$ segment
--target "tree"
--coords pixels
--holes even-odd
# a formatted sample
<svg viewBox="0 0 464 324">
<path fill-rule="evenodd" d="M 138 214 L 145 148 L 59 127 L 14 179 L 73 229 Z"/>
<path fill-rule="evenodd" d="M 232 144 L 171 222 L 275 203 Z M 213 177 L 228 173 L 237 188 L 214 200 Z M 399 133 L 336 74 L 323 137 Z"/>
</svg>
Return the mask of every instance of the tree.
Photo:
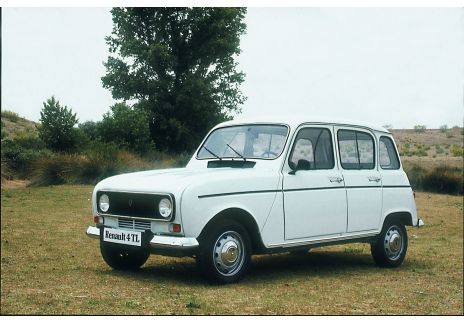
<svg viewBox="0 0 464 324">
<path fill-rule="evenodd" d="M 74 128 L 78 121 L 75 114 L 73 114 L 72 110 L 67 108 L 67 106 L 61 106 L 59 102 L 53 96 L 43 103 L 43 108 L 40 114 L 40 120 L 41 124 L 39 128 L 39 137 L 41 138 L 48 148 L 57 151 L 72 151 L 76 147 L 78 139 L 76 127 Z"/>
<path fill-rule="evenodd" d="M 124 104 L 118 103 L 111 107 L 111 111 L 105 114 L 98 127 L 102 140 L 106 142 L 112 142 L 127 149 L 141 153 L 146 153 L 155 147 L 150 135 L 149 125 L 147 115 L 143 110 L 137 109 L 133 109 Z"/>
<path fill-rule="evenodd" d="M 414 131 L 418 133 L 424 133 L 426 129 L 426 126 L 424 125 L 415 125 L 414 127 Z"/>
<path fill-rule="evenodd" d="M 242 94 L 239 88 L 244 79 L 244 74 L 237 70 L 236 56 L 240 53 L 240 36 L 245 32 L 246 26 L 243 20 L 246 13 L 246 8 L 112 8 L 113 28 L 112 35 L 106 38 L 111 54 L 105 64 L 107 72 L 102 78 L 104 87 L 110 89 L 114 98 L 118 100 L 135 100 L 134 108 L 144 110 L 148 113 L 150 132 L 159 149 L 174 152 L 190 151 L 199 143 L 201 139 L 213 125 L 231 118 L 233 112 L 240 112 L 240 106 L 246 98 Z"/>
<path fill-rule="evenodd" d="M 441 125 L 439 128 L 442 133 L 446 133 L 448 131 L 448 127 L 445 123 L 445 125 Z"/>
</svg>

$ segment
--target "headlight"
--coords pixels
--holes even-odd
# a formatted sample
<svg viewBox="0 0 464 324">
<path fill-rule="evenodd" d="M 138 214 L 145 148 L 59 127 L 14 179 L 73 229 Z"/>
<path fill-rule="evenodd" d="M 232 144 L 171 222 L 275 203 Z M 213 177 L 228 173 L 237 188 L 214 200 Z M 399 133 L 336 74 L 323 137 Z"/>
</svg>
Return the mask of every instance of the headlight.
<svg viewBox="0 0 464 324">
<path fill-rule="evenodd" d="M 166 198 L 162 198 L 159 204 L 159 212 L 162 217 L 167 218 L 171 215 L 172 211 L 172 205 L 170 200 Z"/>
<path fill-rule="evenodd" d="M 108 195 L 104 194 L 100 196 L 99 201 L 99 207 L 102 212 L 107 212 L 109 209 L 110 204 Z"/>
</svg>

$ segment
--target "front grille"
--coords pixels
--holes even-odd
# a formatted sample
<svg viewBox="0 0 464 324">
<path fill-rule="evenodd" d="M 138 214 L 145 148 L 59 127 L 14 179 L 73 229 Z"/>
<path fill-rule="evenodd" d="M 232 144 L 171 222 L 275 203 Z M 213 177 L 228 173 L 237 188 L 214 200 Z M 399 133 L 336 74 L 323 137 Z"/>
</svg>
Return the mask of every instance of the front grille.
<svg viewBox="0 0 464 324">
<path fill-rule="evenodd" d="M 139 220 L 127 219 L 120 219 L 122 218 L 118 219 L 118 227 L 121 228 L 129 229 L 142 230 L 151 229 L 151 226 L 150 221 Z"/>
<path fill-rule="evenodd" d="M 139 193 L 123 192 L 99 191 L 97 194 L 97 207 L 99 213 L 112 215 L 134 217 L 157 219 L 166 220 L 160 215 L 158 206 L 161 199 L 166 198 L 171 200 L 173 207 L 172 216 L 173 218 L 175 213 L 174 206 L 175 206 L 174 197 L 167 194 L 155 194 Z M 110 204 L 108 212 L 101 212 L 98 201 L 103 194 L 108 195 Z"/>
</svg>

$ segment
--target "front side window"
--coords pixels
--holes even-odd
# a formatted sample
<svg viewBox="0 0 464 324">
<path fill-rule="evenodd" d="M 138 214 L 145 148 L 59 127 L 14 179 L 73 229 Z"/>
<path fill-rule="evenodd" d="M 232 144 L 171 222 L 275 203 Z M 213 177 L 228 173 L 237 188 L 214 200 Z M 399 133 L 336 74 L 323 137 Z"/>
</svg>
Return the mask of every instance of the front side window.
<svg viewBox="0 0 464 324">
<path fill-rule="evenodd" d="M 379 153 L 380 157 L 379 159 L 380 165 L 382 169 L 391 169 L 389 170 L 399 169 L 400 165 L 399 161 L 393 141 L 389 137 L 381 136 L 379 143 Z"/>
<path fill-rule="evenodd" d="M 304 128 L 299 131 L 295 139 L 295 141 L 289 160 L 289 166 L 294 170 L 298 165 L 298 169 L 314 170 L 319 169 L 332 169 L 334 166 L 334 160 L 332 140 L 330 130 L 323 128 Z"/>
<path fill-rule="evenodd" d="M 242 125 L 238 126 L 231 126 L 216 129 L 210 134 L 197 154 L 197 159 L 213 159 L 218 157 L 223 158 L 239 158 L 241 154 L 244 158 L 274 159 L 281 155 L 285 145 L 288 132 L 287 126 L 279 125 Z"/>
<path fill-rule="evenodd" d="M 340 158 L 341 165 L 343 168 L 348 170 L 353 169 L 372 169 L 375 167 L 374 148 L 374 140 L 372 136 L 364 132 L 349 130 L 338 130 L 338 139 Z"/>
</svg>

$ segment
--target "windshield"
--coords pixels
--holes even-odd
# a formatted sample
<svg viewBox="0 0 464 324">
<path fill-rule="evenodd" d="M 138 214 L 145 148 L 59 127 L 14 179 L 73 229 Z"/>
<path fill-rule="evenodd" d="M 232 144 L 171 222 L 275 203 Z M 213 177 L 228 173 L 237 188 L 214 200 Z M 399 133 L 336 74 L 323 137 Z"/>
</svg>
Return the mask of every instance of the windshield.
<svg viewBox="0 0 464 324">
<path fill-rule="evenodd" d="M 287 126 L 279 125 L 243 125 L 239 126 L 234 126 L 219 128 L 213 131 L 209 136 L 199 151 L 197 157 L 198 159 L 225 158 L 243 158 L 274 159 L 281 155 L 284 148 L 288 132 Z"/>
</svg>

